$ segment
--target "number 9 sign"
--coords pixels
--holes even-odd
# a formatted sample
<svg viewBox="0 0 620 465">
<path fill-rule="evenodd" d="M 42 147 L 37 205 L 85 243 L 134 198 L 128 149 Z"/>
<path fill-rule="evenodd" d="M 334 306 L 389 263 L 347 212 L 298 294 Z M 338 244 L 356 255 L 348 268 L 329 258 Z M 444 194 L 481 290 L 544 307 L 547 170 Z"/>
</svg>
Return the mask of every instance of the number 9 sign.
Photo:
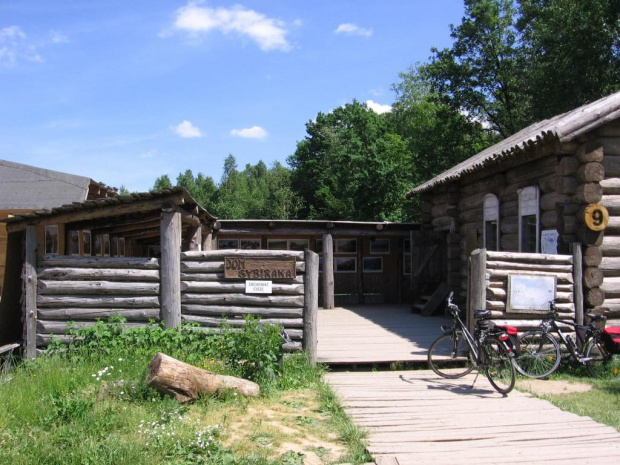
<svg viewBox="0 0 620 465">
<path fill-rule="evenodd" d="M 599 204 L 590 204 L 585 208 L 584 217 L 584 221 L 588 228 L 594 231 L 600 231 L 604 230 L 607 226 L 609 218 L 609 214 L 607 210 L 603 205 Z"/>
</svg>

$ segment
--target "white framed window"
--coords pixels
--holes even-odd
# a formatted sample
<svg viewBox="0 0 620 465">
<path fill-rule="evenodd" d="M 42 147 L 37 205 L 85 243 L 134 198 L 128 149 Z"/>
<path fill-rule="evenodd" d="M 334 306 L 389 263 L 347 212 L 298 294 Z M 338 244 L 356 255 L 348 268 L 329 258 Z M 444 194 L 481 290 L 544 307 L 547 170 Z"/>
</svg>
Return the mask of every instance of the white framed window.
<svg viewBox="0 0 620 465">
<path fill-rule="evenodd" d="M 230 249 L 238 249 L 239 247 L 239 240 L 237 239 L 218 239 L 218 248 L 219 250 Z"/>
<path fill-rule="evenodd" d="M 46 225 L 45 228 L 45 254 L 59 254 L 59 242 L 58 225 Z"/>
<path fill-rule="evenodd" d="M 334 272 L 339 273 L 355 273 L 357 270 L 357 261 L 355 257 L 335 257 L 334 260 Z"/>
<path fill-rule="evenodd" d="M 336 239 L 334 246 L 334 252 L 342 254 L 352 254 L 357 253 L 357 239 Z"/>
<path fill-rule="evenodd" d="M 370 254 L 390 254 L 390 239 L 370 239 Z"/>
<path fill-rule="evenodd" d="M 363 257 L 363 273 L 379 273 L 383 271 L 383 257 Z"/>
<path fill-rule="evenodd" d="M 268 239 L 267 244 L 268 251 L 269 250 L 288 250 L 288 241 L 285 239 Z"/>
<path fill-rule="evenodd" d="M 499 198 L 493 194 L 487 194 L 483 200 L 483 213 L 484 219 L 483 240 L 484 247 L 488 250 L 495 251 L 499 251 L 500 223 Z"/>
<path fill-rule="evenodd" d="M 309 239 L 268 239 L 267 244 L 267 248 L 270 250 L 285 250 L 302 251 L 309 247 Z"/>
<path fill-rule="evenodd" d="M 539 214 L 539 188 L 536 186 L 529 186 L 518 191 L 519 219 L 519 251 L 537 253 L 540 249 L 540 237 Z"/>
<path fill-rule="evenodd" d="M 411 275 L 412 271 L 412 264 L 411 243 L 411 239 L 405 239 L 403 245 L 403 275 Z"/>
</svg>

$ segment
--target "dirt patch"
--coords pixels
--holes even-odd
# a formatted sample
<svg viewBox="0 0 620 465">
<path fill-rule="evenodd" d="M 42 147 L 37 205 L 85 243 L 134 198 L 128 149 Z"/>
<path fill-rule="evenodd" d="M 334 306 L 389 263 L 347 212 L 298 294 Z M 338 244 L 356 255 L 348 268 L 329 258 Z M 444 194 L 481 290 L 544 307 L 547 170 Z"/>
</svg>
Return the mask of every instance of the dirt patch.
<svg viewBox="0 0 620 465">
<path fill-rule="evenodd" d="M 557 395 L 574 393 L 579 392 L 586 392 L 591 390 L 591 385 L 584 383 L 560 380 L 547 380 L 529 379 L 527 380 L 520 380 L 517 384 L 517 389 L 541 395 L 550 394 Z"/>
</svg>

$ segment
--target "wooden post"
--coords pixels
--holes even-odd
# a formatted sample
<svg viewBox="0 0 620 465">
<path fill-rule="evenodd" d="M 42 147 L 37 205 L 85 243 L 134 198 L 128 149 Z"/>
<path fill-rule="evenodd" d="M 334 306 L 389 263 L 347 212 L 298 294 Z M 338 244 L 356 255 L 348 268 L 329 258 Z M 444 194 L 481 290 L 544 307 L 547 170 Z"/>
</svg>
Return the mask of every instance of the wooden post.
<svg viewBox="0 0 620 465">
<path fill-rule="evenodd" d="M 333 238 L 331 233 L 324 233 L 322 237 L 323 263 L 323 309 L 333 309 L 335 305 L 334 300 L 334 274 L 333 251 Z"/>
<path fill-rule="evenodd" d="M 169 329 L 177 327 L 181 322 L 181 300 L 180 277 L 181 241 L 182 230 L 181 219 L 181 215 L 172 208 L 162 208 L 161 225 L 161 263 L 160 276 L 161 284 L 160 288 L 161 296 L 161 318 L 164 322 L 165 327 Z"/>
<path fill-rule="evenodd" d="M 23 270 L 23 280 L 25 292 L 24 299 L 24 338 L 26 345 L 25 353 L 27 358 L 32 359 L 36 357 L 37 306 L 37 269 L 38 229 L 36 225 L 31 225 L 26 228 L 26 241 L 25 258 Z"/>
<path fill-rule="evenodd" d="M 470 283 L 467 310 L 467 323 L 470 330 L 473 330 L 475 322 L 473 316 L 475 310 L 486 309 L 486 249 L 477 249 L 472 252 L 470 260 L 470 271 L 469 275 Z"/>
<path fill-rule="evenodd" d="M 189 242 L 189 251 L 201 251 L 202 245 L 202 230 L 200 225 L 196 227 L 194 226 L 189 228 L 188 234 Z"/>
<path fill-rule="evenodd" d="M 204 251 L 213 250 L 213 239 L 212 230 L 210 227 L 207 233 L 203 232 L 202 235 L 202 250 Z"/>
<path fill-rule="evenodd" d="M 574 291 L 575 315 L 575 320 L 577 324 L 583 324 L 584 320 L 583 279 L 582 258 L 582 250 L 581 243 L 577 242 L 573 242 L 571 246 L 573 258 L 573 269 Z"/>
<path fill-rule="evenodd" d="M 317 254 L 306 249 L 304 253 L 306 272 L 304 287 L 303 329 L 303 339 L 302 346 L 308 356 L 310 363 L 314 366 L 317 361 L 317 327 L 318 305 L 318 284 L 319 272 L 318 268 L 319 262 Z"/>
</svg>

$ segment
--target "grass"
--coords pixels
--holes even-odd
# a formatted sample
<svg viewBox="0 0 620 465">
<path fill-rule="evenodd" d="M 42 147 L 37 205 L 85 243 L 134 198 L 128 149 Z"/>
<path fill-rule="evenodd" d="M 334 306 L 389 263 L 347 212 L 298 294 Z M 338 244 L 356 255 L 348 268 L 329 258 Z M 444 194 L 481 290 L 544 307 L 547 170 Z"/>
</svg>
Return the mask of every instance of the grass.
<svg viewBox="0 0 620 465">
<path fill-rule="evenodd" d="M 245 398 L 230 391 L 203 397 L 194 403 L 181 405 L 149 388 L 145 382 L 148 363 L 162 341 L 180 334 L 158 334 L 159 343 L 153 344 L 153 336 L 134 334 L 127 340 L 135 345 L 132 351 L 114 335 L 94 349 L 85 344 L 80 348 L 22 363 L 12 369 L 10 380 L 0 385 L 0 463 L 23 464 L 180 464 L 184 463 L 225 464 L 243 464 L 360 463 L 371 461 L 365 452 L 364 435 L 346 416 L 336 396 L 322 380 L 323 367 L 311 367 L 303 353 L 285 357 L 281 364 L 264 364 L 261 370 L 254 372 L 249 368 L 261 365 L 264 355 L 249 334 L 223 337 L 228 346 L 236 346 L 235 353 L 219 359 L 208 348 L 195 349 L 185 357 L 197 365 L 231 374 L 242 369 L 261 384 L 261 397 Z M 265 336 L 263 327 L 258 329 L 257 337 Z M 250 359 L 245 356 L 253 353 L 259 358 Z M 184 358 L 181 350 L 175 357 Z"/>
<path fill-rule="evenodd" d="M 547 400 L 563 410 L 583 416 L 587 416 L 598 422 L 612 427 L 620 432 L 620 386 L 620 378 L 594 379 L 588 376 L 583 368 L 576 369 L 569 367 L 562 367 L 559 371 L 553 374 L 549 379 L 569 383 L 578 383 L 590 385 L 591 389 L 584 392 L 563 393 L 555 394 L 542 394 L 533 390 L 529 391 L 535 396 Z M 528 378 L 522 378 L 525 382 Z"/>
</svg>

